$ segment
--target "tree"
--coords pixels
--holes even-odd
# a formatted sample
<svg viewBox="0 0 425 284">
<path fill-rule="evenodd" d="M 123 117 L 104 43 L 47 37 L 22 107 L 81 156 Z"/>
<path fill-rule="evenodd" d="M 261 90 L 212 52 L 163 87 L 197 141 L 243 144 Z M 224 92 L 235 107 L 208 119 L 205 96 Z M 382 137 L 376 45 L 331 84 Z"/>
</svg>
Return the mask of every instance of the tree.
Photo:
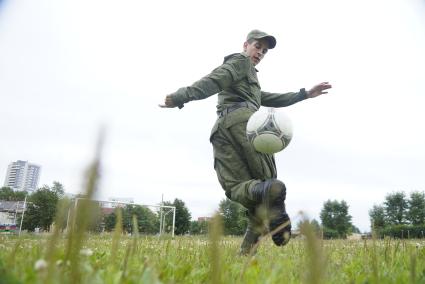
<svg viewBox="0 0 425 284">
<path fill-rule="evenodd" d="M 23 228 L 33 232 L 35 228 L 40 228 L 48 232 L 50 226 L 53 222 L 57 209 L 57 204 L 63 193 L 63 188 L 61 184 L 56 181 L 51 189 L 49 186 L 45 185 L 34 192 L 28 197 L 27 209 L 24 216 L 23 224 Z"/>
<path fill-rule="evenodd" d="M 105 230 L 109 232 L 113 230 L 114 230 L 116 222 L 117 215 L 116 215 L 115 211 L 105 216 L 104 217 Z"/>
<path fill-rule="evenodd" d="M 296 226 L 297 229 L 301 232 L 301 231 L 307 229 L 305 228 L 310 228 L 315 234 L 317 237 L 321 237 L 322 228 L 321 227 L 319 223 L 316 219 L 312 219 L 310 220 L 306 217 L 305 216 L 299 220 Z"/>
<path fill-rule="evenodd" d="M 22 201 L 24 200 L 27 193 L 26 191 L 14 191 L 12 188 L 8 187 L 3 187 L 1 188 L 0 189 L 0 200 L 7 201 Z"/>
<path fill-rule="evenodd" d="M 405 224 L 406 222 L 406 216 L 407 212 L 406 211 L 408 207 L 408 204 L 405 198 L 405 193 L 403 192 L 396 192 L 386 196 L 386 199 L 384 203 L 385 207 L 386 215 L 387 221 L 388 219 L 389 224 L 393 225 L 400 224 Z"/>
<path fill-rule="evenodd" d="M 219 210 L 223 218 L 224 234 L 229 235 L 240 235 L 244 234 L 247 226 L 248 220 L 246 214 L 246 209 L 241 205 L 226 198 L 221 201 L 219 205 Z"/>
<path fill-rule="evenodd" d="M 173 203 L 169 202 L 164 202 L 164 205 L 171 206 L 175 206 L 176 208 L 175 225 L 175 234 L 180 235 L 182 235 L 188 233 L 190 229 L 191 221 L 191 215 L 188 209 L 185 204 L 182 200 L 176 198 Z M 172 223 L 172 214 L 168 214 L 165 219 L 165 220 L 166 226 L 165 224 L 166 231 L 170 231 Z"/>
<path fill-rule="evenodd" d="M 207 234 L 208 232 L 208 221 L 201 221 L 193 220 L 195 221 L 191 221 L 190 232 L 190 234 L 197 235 L 203 234 Z"/>
<path fill-rule="evenodd" d="M 410 195 L 410 200 L 409 198 L 408 203 L 407 220 L 413 225 L 421 225 L 425 224 L 425 196 L 424 192 L 412 192 Z"/>
<path fill-rule="evenodd" d="M 352 227 L 350 229 L 349 233 L 355 234 L 359 234 L 361 233 L 359 228 L 354 225 L 352 225 Z"/>
<path fill-rule="evenodd" d="M 145 206 L 137 205 L 127 205 L 123 210 L 123 223 L 124 229 L 128 232 L 133 232 L 133 216 L 135 216 L 137 221 L 137 228 L 140 233 L 153 234 L 157 233 L 159 230 L 159 222 L 158 215 L 153 212 Z"/>
<path fill-rule="evenodd" d="M 347 203 L 343 200 L 341 202 L 328 200 L 324 204 L 322 211 L 321 209 L 320 217 L 322 222 L 324 233 L 324 238 L 332 238 L 336 237 L 341 238 L 345 238 L 352 228 L 351 220 L 352 218 L 348 213 L 348 207 Z"/>
<path fill-rule="evenodd" d="M 53 193 L 54 191 L 58 196 L 62 197 L 63 196 L 65 191 L 64 192 L 64 188 L 62 184 L 56 181 L 55 182 L 54 180 L 53 185 L 50 189 Z"/>
<path fill-rule="evenodd" d="M 145 206 L 128 204 L 124 208 L 120 208 L 122 211 L 122 218 L 123 230 L 127 232 L 134 232 L 133 217 L 134 216 L 136 217 L 137 225 L 137 229 L 139 233 L 150 234 L 155 234 L 159 232 L 159 219 L 158 215 Z M 115 208 L 114 212 L 104 216 L 103 219 L 106 232 L 114 230 L 116 223 L 117 213 Z"/>
<path fill-rule="evenodd" d="M 384 228 L 386 224 L 386 216 L 384 207 L 379 205 L 374 205 L 372 209 L 370 211 L 369 209 L 369 214 L 371 223 L 371 227 L 372 231 L 375 230 L 379 230 Z"/>
<path fill-rule="evenodd" d="M 189 232 L 191 235 L 200 234 L 200 225 L 198 221 L 194 220 L 192 222 L 191 220 L 190 230 Z"/>
</svg>

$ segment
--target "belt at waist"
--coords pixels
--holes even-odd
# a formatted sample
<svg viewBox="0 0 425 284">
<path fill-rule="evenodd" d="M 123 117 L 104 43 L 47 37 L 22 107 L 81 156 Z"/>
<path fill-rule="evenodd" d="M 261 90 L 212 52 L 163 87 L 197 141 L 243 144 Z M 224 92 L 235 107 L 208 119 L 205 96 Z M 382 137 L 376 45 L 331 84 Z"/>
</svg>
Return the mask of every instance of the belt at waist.
<svg viewBox="0 0 425 284">
<path fill-rule="evenodd" d="M 240 102 L 233 104 L 221 111 L 217 111 L 218 117 L 222 117 L 229 113 L 234 111 L 240 108 L 247 108 L 251 109 L 255 111 L 259 109 L 253 104 L 249 102 L 245 101 L 244 102 Z"/>
</svg>

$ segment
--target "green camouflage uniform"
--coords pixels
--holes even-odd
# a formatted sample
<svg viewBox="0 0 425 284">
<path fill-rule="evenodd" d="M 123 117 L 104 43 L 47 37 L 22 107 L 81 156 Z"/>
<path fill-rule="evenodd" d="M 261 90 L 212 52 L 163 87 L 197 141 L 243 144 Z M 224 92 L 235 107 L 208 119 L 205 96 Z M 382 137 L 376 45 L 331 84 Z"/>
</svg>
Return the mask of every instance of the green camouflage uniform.
<svg viewBox="0 0 425 284">
<path fill-rule="evenodd" d="M 249 57 L 244 53 L 237 53 L 225 57 L 224 63 L 209 74 L 189 87 L 181 88 L 172 95 L 173 103 L 181 108 L 183 104 L 193 100 L 204 99 L 218 92 L 217 119 L 211 133 L 210 140 L 213 145 L 214 153 L 214 166 L 220 183 L 228 198 L 243 205 L 249 212 L 253 212 L 258 203 L 252 195 L 251 190 L 256 184 L 269 179 L 275 179 L 277 175 L 274 155 L 256 152 L 246 137 L 246 125 L 249 118 L 260 106 L 273 107 L 283 107 L 291 105 L 305 99 L 307 94 L 303 88 L 300 92 L 278 93 L 262 92 L 257 77 L 256 70 Z M 249 220 L 248 228 L 256 232 L 254 237 L 246 236 L 242 246 L 249 248 L 264 231 L 261 221 L 252 214 L 248 214 Z"/>
</svg>

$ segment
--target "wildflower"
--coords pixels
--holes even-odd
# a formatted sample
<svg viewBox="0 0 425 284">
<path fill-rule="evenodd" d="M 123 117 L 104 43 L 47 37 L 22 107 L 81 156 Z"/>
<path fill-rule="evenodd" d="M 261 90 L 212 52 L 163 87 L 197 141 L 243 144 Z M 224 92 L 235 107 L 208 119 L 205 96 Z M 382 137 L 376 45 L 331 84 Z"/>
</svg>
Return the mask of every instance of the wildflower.
<svg viewBox="0 0 425 284">
<path fill-rule="evenodd" d="M 44 259 L 40 259 L 36 261 L 34 267 L 35 270 L 38 271 L 45 270 L 43 269 L 47 268 L 47 264 L 48 265 L 46 261 Z"/>
<path fill-rule="evenodd" d="M 81 249 L 80 252 L 81 255 L 87 256 L 91 256 L 93 253 L 94 252 L 90 249 L 86 248 L 85 249 Z"/>
</svg>

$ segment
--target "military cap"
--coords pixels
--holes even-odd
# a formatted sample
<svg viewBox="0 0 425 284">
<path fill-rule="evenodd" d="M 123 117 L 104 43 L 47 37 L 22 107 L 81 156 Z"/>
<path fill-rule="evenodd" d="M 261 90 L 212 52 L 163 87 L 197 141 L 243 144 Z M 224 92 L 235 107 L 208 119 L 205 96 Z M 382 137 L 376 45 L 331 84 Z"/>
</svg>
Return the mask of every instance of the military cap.
<svg viewBox="0 0 425 284">
<path fill-rule="evenodd" d="M 250 31 L 247 36 L 247 41 L 251 39 L 259 40 L 260 39 L 265 39 L 268 41 L 269 45 L 269 49 L 273 49 L 276 45 L 276 38 L 262 31 L 256 29 L 251 31 Z"/>
</svg>

